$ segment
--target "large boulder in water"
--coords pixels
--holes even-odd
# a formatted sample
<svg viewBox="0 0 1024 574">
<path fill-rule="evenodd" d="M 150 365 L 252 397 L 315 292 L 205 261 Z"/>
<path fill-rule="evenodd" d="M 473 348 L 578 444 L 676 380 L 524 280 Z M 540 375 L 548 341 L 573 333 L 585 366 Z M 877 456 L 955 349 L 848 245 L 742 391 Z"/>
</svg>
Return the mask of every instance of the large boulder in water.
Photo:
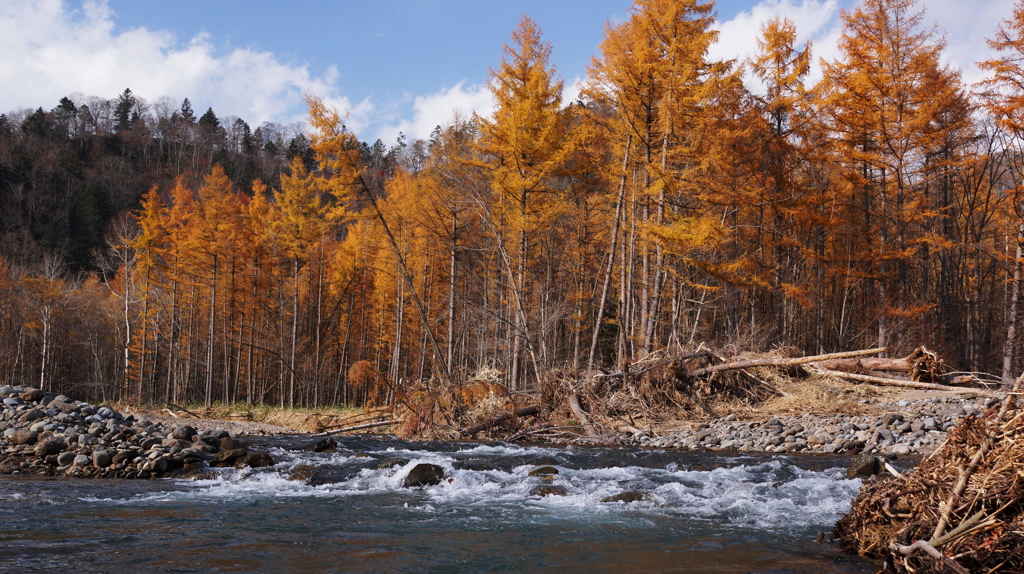
<svg viewBox="0 0 1024 574">
<path fill-rule="evenodd" d="M 272 466 L 275 463 L 273 459 L 269 454 L 261 452 L 253 452 L 235 461 L 235 468 L 242 468 L 247 467 L 256 468 Z"/>
<path fill-rule="evenodd" d="M 223 450 L 218 453 L 216 457 L 219 462 L 225 465 L 231 466 L 238 460 L 248 455 L 247 449 L 242 448 L 235 448 L 237 449 Z"/>
<path fill-rule="evenodd" d="M 883 462 L 880 457 L 873 455 L 857 455 L 852 459 L 847 471 L 847 478 L 850 479 L 861 477 L 865 478 L 882 473 L 883 468 Z"/>
<path fill-rule="evenodd" d="M 529 472 L 529 476 L 538 477 L 546 477 L 553 476 L 559 474 L 558 469 L 552 466 L 543 466 L 534 469 Z"/>
<path fill-rule="evenodd" d="M 412 468 L 404 480 L 403 485 L 408 488 L 435 485 L 440 484 L 444 478 L 445 474 L 443 468 L 437 465 L 428 463 L 420 463 Z"/>
<path fill-rule="evenodd" d="M 332 451 L 336 449 L 337 443 L 332 439 L 326 438 L 322 440 L 305 446 L 302 450 L 310 452 L 319 452 Z"/>
</svg>

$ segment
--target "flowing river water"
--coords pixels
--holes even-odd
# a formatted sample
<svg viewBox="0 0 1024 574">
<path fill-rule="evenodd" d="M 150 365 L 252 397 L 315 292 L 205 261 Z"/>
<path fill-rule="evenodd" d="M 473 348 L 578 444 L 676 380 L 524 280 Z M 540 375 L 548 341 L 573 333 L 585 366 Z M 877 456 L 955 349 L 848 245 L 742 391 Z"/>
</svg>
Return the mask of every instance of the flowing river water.
<svg viewBox="0 0 1024 574">
<path fill-rule="evenodd" d="M 270 451 L 278 464 L 260 469 L 214 469 L 206 479 L 120 481 L 4 477 L 0 496 L 0 572 L 484 572 L 629 572 L 864 573 L 878 570 L 870 561 L 842 555 L 834 542 L 817 543 L 818 532 L 829 532 L 859 489 L 860 481 L 845 479 L 845 457 L 753 456 L 671 451 L 510 445 L 502 443 L 414 443 L 379 437 L 340 437 L 335 452 L 305 452 L 309 437 L 282 437 L 250 441 Z M 408 471 L 421 461 L 441 465 L 448 476 L 440 485 L 409 489 L 401 485 Z M 606 498 L 630 491 L 648 493 L 637 502 L 601 502 Z M 562 488 L 565 495 L 539 496 L 531 493 L 541 483 Z M 528 474 L 542 464 L 559 470 L 552 480 Z M 314 485 L 287 479 L 298 469 L 315 475 Z"/>
</svg>

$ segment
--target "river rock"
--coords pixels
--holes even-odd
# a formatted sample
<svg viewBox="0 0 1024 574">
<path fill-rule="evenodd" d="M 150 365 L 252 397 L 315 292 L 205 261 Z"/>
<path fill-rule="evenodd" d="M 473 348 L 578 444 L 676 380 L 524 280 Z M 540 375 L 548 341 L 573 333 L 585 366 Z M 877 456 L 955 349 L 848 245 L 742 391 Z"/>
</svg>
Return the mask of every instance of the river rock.
<svg viewBox="0 0 1024 574">
<path fill-rule="evenodd" d="M 177 456 L 187 463 L 189 458 L 201 461 L 207 460 L 211 458 L 207 452 L 199 448 L 185 448 Z"/>
<path fill-rule="evenodd" d="M 906 444 L 895 444 L 890 449 L 890 453 L 897 456 L 905 456 L 910 454 L 910 446 Z"/>
<path fill-rule="evenodd" d="M 847 478 L 851 479 L 860 477 L 863 478 L 881 473 L 883 466 L 883 461 L 880 457 L 872 455 L 857 455 L 852 460 L 847 470 Z"/>
<path fill-rule="evenodd" d="M 443 468 L 435 464 L 425 463 L 421 463 L 414 466 L 408 473 L 403 482 L 403 486 L 408 488 L 435 485 L 440 484 L 444 478 L 445 473 Z"/>
<path fill-rule="evenodd" d="M 458 469 L 463 470 L 475 471 L 479 472 L 484 471 L 492 471 L 497 470 L 497 466 L 491 462 L 478 460 L 467 460 L 455 462 L 453 466 Z"/>
<path fill-rule="evenodd" d="M 66 446 L 63 440 L 53 437 L 49 437 L 37 442 L 35 450 L 35 455 L 38 457 L 45 457 L 51 455 L 59 454 Z"/>
<path fill-rule="evenodd" d="M 96 468 L 104 468 L 109 467 L 113 459 L 114 453 L 109 450 L 98 450 L 93 453 L 92 463 Z"/>
<path fill-rule="evenodd" d="M 34 408 L 29 410 L 24 413 L 19 417 L 18 421 L 24 423 L 34 421 L 46 417 L 46 413 L 41 410 L 37 408 Z"/>
<path fill-rule="evenodd" d="M 275 464 L 274 460 L 269 454 L 262 452 L 252 452 L 239 459 L 235 463 L 235 468 L 242 468 L 247 467 L 254 468 L 258 468 L 271 466 Z"/>
<path fill-rule="evenodd" d="M 563 496 L 567 495 L 567 491 L 564 487 L 557 485 L 545 484 L 534 487 L 530 492 L 530 495 L 542 497 L 551 496 Z"/>
<path fill-rule="evenodd" d="M 44 394 L 40 389 L 30 388 L 25 391 L 21 393 L 20 397 L 23 401 L 30 402 L 35 402 L 39 401 L 43 398 Z"/>
<path fill-rule="evenodd" d="M 17 430 L 8 437 L 8 441 L 12 444 L 19 445 L 30 445 L 36 443 L 39 435 L 39 433 L 31 430 L 21 429 Z"/>
<path fill-rule="evenodd" d="M 336 449 L 337 443 L 332 439 L 326 438 L 315 443 L 308 444 L 301 449 L 310 452 L 323 452 Z"/>
<path fill-rule="evenodd" d="M 642 502 L 648 502 L 652 500 L 651 494 L 640 491 L 626 491 L 619 494 L 600 499 L 602 503 L 612 503 L 619 502 L 623 503 Z"/>
<path fill-rule="evenodd" d="M 243 442 L 237 439 L 227 436 L 219 439 L 219 446 L 220 450 L 232 450 L 240 448 L 246 448 Z"/>
<path fill-rule="evenodd" d="M 544 466 L 533 469 L 529 472 L 529 476 L 540 477 L 545 477 L 549 476 L 558 475 L 559 473 L 558 469 L 552 466 Z"/>
<path fill-rule="evenodd" d="M 195 428 L 187 425 L 176 425 L 172 430 L 170 434 L 171 438 L 184 441 L 191 441 L 193 437 L 198 434 Z"/>
<path fill-rule="evenodd" d="M 244 457 L 248 454 L 247 450 L 243 448 L 235 448 L 237 449 L 223 450 L 216 454 L 217 460 L 221 463 L 229 466 L 234 464 L 234 462 Z"/>
<path fill-rule="evenodd" d="M 57 464 L 60 466 L 68 466 L 74 463 L 76 455 L 74 452 L 68 451 L 60 453 L 57 457 Z"/>
</svg>

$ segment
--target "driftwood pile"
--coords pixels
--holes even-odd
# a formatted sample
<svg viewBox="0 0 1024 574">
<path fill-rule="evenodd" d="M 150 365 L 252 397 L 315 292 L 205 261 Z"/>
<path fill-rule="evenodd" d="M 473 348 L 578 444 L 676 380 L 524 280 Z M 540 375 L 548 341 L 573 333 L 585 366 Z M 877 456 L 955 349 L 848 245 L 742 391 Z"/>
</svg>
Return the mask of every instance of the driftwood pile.
<svg viewBox="0 0 1024 574">
<path fill-rule="evenodd" d="M 785 357 L 776 355 L 756 358 L 735 357 L 727 359 L 713 350 L 701 348 L 691 353 L 674 356 L 652 355 L 634 363 L 624 365 L 622 371 L 597 373 L 588 379 L 561 382 L 562 392 L 545 390 L 542 403 L 552 409 L 564 404 L 587 435 L 596 439 L 607 438 L 617 431 L 639 432 L 637 420 L 646 416 L 658 418 L 670 412 L 673 417 L 683 414 L 690 418 L 718 417 L 713 405 L 718 401 L 737 401 L 755 406 L 769 399 L 785 396 L 786 392 L 764 375 L 769 371 L 788 380 L 808 378 L 812 375 L 829 377 L 855 383 L 989 395 L 986 382 L 976 374 L 952 373 L 936 354 L 922 347 L 904 357 L 894 358 L 868 357 L 887 351 L 880 348 L 807 356 Z"/>
<path fill-rule="evenodd" d="M 940 573 L 995 572 L 1024 572 L 1024 410 L 1020 392 L 1023 375 L 999 405 L 980 416 L 967 418 L 950 433 L 944 445 L 911 472 L 865 487 L 855 500 L 849 513 L 837 523 L 834 533 L 845 550 L 885 561 L 883 573 L 928 572 Z"/>
<path fill-rule="evenodd" d="M 693 352 L 677 355 L 656 353 L 624 365 L 620 372 L 601 372 L 587 376 L 571 371 L 554 371 L 540 384 L 540 395 L 514 392 L 500 383 L 500 373 L 483 373 L 458 385 L 426 387 L 421 385 L 395 392 L 397 410 L 387 420 L 403 419 L 398 434 L 418 438 L 488 438 L 509 440 L 562 441 L 579 439 L 581 434 L 594 442 L 613 443 L 622 432 L 650 432 L 651 420 L 716 417 L 715 404 L 724 400 L 755 405 L 787 394 L 764 374 L 770 371 L 790 380 L 807 378 L 813 375 L 838 378 L 849 382 L 985 394 L 984 383 L 976 375 L 951 373 L 938 356 L 922 347 L 901 358 L 870 358 L 887 350 L 881 348 L 808 356 L 725 357 L 716 351 L 702 347 Z"/>
</svg>

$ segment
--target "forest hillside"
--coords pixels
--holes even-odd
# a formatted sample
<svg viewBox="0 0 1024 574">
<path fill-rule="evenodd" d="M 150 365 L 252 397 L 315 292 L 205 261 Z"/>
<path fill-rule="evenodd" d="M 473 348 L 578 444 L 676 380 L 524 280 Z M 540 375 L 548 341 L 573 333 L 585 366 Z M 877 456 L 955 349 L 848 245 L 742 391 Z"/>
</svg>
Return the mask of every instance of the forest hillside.
<svg viewBox="0 0 1024 574">
<path fill-rule="evenodd" d="M 1024 368 L 1018 333 L 1024 212 L 1019 192 L 1024 171 L 1024 9 L 1019 5 L 989 41 L 999 57 L 981 64 L 991 80 L 971 86 L 943 62 L 944 41 L 912 0 L 865 0 L 844 18 L 838 59 L 822 62 L 822 79 L 809 85 L 813 46 L 798 45 L 795 24 L 783 18 L 763 22 L 757 55 L 747 61 L 714 61 L 708 53 L 717 40 L 713 3 L 694 0 L 636 0 L 628 19 L 608 26 L 579 98 L 569 104 L 538 24 L 524 16 L 492 70 L 488 86 L 498 107 L 492 116 L 455 116 L 427 140 L 365 143 L 346 127 L 344 113 L 307 94 L 308 125 L 250 127 L 243 119 L 196 112 L 189 101 L 149 103 L 128 88 L 114 100 L 80 97 L 0 115 L 0 382 L 58 390 L 88 401 L 250 402 L 312 407 L 329 404 L 382 404 L 409 385 L 475 378 L 530 392 L 554 372 L 621 368 L 658 350 L 795 348 L 805 354 L 883 346 L 899 357 L 923 344 L 961 371 L 986 371 L 1007 380 Z"/>
</svg>

